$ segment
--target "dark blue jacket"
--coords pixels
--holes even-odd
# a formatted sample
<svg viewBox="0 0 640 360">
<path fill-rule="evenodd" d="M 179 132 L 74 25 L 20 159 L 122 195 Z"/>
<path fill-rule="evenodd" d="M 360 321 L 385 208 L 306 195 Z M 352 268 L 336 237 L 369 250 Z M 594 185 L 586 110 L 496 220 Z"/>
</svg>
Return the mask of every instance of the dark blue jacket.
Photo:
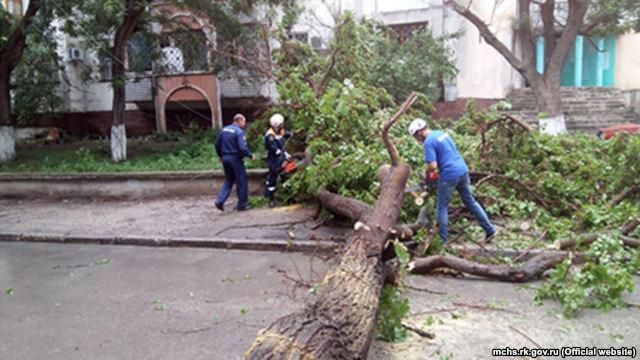
<svg viewBox="0 0 640 360">
<path fill-rule="evenodd" d="M 252 154 L 248 147 L 245 139 L 244 132 L 241 128 L 234 124 L 230 124 L 222 129 L 215 143 L 216 152 L 220 158 L 227 155 L 252 158 Z"/>
<path fill-rule="evenodd" d="M 267 160 L 268 164 L 280 166 L 285 159 L 285 152 L 284 148 L 286 140 L 292 135 L 283 129 L 278 132 L 276 132 L 273 128 L 269 128 L 265 135 L 265 147 L 267 151 Z"/>
</svg>

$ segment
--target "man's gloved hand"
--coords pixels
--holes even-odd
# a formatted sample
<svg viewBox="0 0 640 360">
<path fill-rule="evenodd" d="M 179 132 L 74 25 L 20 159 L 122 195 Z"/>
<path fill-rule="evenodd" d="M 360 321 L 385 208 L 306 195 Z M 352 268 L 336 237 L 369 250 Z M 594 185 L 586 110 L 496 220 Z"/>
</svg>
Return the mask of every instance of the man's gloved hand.
<svg viewBox="0 0 640 360">
<path fill-rule="evenodd" d="M 286 139 L 288 139 L 292 137 L 293 135 L 293 133 L 288 131 L 285 131 L 285 134 L 282 136 Z"/>
<path fill-rule="evenodd" d="M 275 151 L 275 155 L 279 156 L 282 152 L 280 149 L 278 149 Z"/>
<path fill-rule="evenodd" d="M 432 171 L 428 172 L 426 172 L 425 177 L 422 183 L 422 188 L 427 189 L 433 186 L 435 186 L 436 183 L 439 178 L 439 173 Z"/>
<path fill-rule="evenodd" d="M 283 153 L 285 154 L 285 159 L 287 160 L 291 159 L 292 156 L 287 152 Z"/>
</svg>

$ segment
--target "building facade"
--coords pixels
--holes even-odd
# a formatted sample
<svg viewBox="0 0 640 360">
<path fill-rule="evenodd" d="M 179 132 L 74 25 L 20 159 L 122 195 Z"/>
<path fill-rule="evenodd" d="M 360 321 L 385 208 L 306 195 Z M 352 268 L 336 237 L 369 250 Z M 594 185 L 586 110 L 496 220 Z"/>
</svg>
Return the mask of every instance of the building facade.
<svg viewBox="0 0 640 360">
<path fill-rule="evenodd" d="M 250 119 L 275 99 L 275 84 L 247 71 L 237 70 L 222 77 L 214 68 L 214 56 L 225 56 L 219 51 L 214 24 L 203 18 L 168 3 L 156 2 L 149 11 L 164 15 L 165 19 L 162 23 L 152 23 L 146 30 L 135 33 L 128 41 L 124 63 L 127 72 L 125 121 L 128 135 L 141 135 L 182 130 L 187 127 L 218 128 L 230 122 L 235 113 L 242 112 Z M 95 44 L 85 37 L 72 37 L 58 30 L 56 36 L 59 57 L 63 63 L 59 93 L 63 101 L 62 110 L 55 115 L 39 119 L 40 125 L 57 126 L 72 135 L 108 136 L 111 126 L 113 94 L 112 83 L 112 69 L 114 58 L 109 51 L 97 51 Z M 244 49 L 243 55 L 262 62 L 270 61 L 268 43 L 251 49 Z M 240 19 L 244 26 L 258 26 L 249 17 Z M 53 24 L 59 30 L 62 24 Z"/>
</svg>

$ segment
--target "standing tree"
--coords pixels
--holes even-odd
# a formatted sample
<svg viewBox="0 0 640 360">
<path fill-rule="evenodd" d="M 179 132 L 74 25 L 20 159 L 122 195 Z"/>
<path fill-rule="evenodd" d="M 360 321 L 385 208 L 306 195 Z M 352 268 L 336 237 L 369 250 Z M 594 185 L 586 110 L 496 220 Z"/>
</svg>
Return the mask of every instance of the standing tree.
<svg viewBox="0 0 640 360">
<path fill-rule="evenodd" d="M 568 54 L 578 35 L 586 36 L 623 33 L 632 29 L 636 30 L 640 29 L 640 2 L 632 0 L 603 1 L 579 0 L 558 1 L 554 0 L 517 0 L 518 18 L 516 24 L 517 33 L 521 44 L 521 55 L 517 53 L 499 40 L 487 24 L 472 8 L 473 0 L 444 0 L 444 3 L 473 24 L 487 43 L 496 49 L 514 69 L 520 73 L 531 87 L 535 95 L 538 111 L 549 116 L 541 124 L 547 124 L 565 129 L 564 117 L 561 111 L 560 85 L 563 66 Z M 536 69 L 536 58 L 534 40 L 539 36 L 544 37 L 544 74 L 539 73 Z M 543 26 L 538 26 L 534 20 L 538 13 Z M 494 0 L 497 7 L 503 0 Z M 567 4 L 566 10 L 560 4 Z"/>
<path fill-rule="evenodd" d="M 12 115 L 11 82 L 11 77 L 12 73 L 19 63 L 25 50 L 27 33 L 36 15 L 42 6 L 42 1 L 36 0 L 31 0 L 23 16 L 9 14 L 4 8 L 0 6 L 0 162 L 8 161 L 15 157 L 15 151 L 14 120 Z"/>
<path fill-rule="evenodd" d="M 116 28 L 114 39 L 113 52 L 113 103 L 112 108 L 113 114 L 111 132 L 111 153 L 113 162 L 118 162 L 126 160 L 127 156 L 125 117 L 125 103 L 126 99 L 125 92 L 126 79 L 125 68 L 125 55 L 127 42 L 140 22 L 145 12 L 148 2 L 145 0 L 125 0 L 122 19 Z"/>
<path fill-rule="evenodd" d="M 84 2 L 72 13 L 68 14 L 65 30 L 70 35 L 84 38 L 88 45 L 102 55 L 106 55 L 110 58 L 112 66 L 112 85 L 113 91 L 111 135 L 110 139 L 111 157 L 114 162 L 124 161 L 127 157 L 127 142 L 125 124 L 125 112 L 126 100 L 125 87 L 127 79 L 126 56 L 127 43 L 130 38 L 149 18 L 147 9 L 150 4 L 149 0 L 117 0 L 103 1 L 93 0 Z"/>
</svg>

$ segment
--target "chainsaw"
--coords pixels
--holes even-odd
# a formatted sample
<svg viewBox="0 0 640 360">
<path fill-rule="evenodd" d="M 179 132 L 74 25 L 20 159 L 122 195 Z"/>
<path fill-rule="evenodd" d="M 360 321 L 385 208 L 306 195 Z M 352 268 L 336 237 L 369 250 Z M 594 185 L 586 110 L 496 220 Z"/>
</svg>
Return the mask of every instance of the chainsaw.
<svg viewBox="0 0 640 360">
<path fill-rule="evenodd" d="M 432 181 L 426 182 L 421 175 L 421 184 L 412 186 L 405 188 L 404 192 L 409 194 L 414 198 L 414 203 L 418 206 L 423 206 L 426 198 L 431 191 L 435 189 L 436 183 Z"/>
</svg>

